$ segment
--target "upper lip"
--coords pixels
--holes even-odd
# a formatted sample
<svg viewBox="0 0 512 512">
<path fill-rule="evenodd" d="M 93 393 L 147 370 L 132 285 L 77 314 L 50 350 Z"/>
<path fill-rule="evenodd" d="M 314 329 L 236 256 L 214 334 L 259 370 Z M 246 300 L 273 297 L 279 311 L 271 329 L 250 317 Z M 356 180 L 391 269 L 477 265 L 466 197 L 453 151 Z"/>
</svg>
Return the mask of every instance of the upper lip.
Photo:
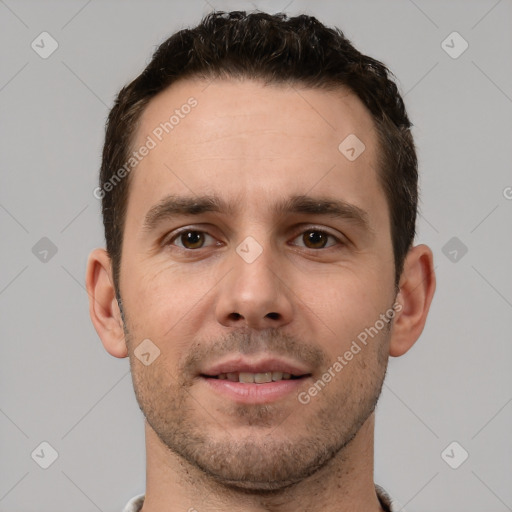
<svg viewBox="0 0 512 512">
<path fill-rule="evenodd" d="M 273 357 L 266 357 L 262 359 L 252 360 L 239 356 L 240 357 L 233 357 L 206 367 L 200 372 L 202 375 L 215 376 L 225 373 L 231 373 L 244 372 L 255 373 L 278 372 L 289 373 L 295 376 L 300 376 L 312 373 L 308 369 L 299 363 L 289 361 L 285 359 Z"/>
</svg>

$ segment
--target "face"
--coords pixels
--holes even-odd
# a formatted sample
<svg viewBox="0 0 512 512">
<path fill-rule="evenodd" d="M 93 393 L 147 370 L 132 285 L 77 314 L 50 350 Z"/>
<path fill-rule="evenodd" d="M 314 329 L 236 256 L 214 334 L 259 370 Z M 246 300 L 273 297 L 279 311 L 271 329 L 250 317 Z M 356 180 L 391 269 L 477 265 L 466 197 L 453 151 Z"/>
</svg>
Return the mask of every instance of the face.
<svg viewBox="0 0 512 512">
<path fill-rule="evenodd" d="M 125 334 L 137 400 L 151 428 L 168 448 L 219 481 L 234 486 L 265 490 L 279 488 L 307 477 L 344 450 L 373 411 L 385 375 L 395 296 L 393 255 L 387 203 L 377 175 L 377 138 L 371 116 L 356 96 L 346 91 L 331 92 L 224 80 L 208 82 L 187 80 L 175 84 L 152 100 L 141 119 L 134 146 L 153 145 L 131 174 L 120 274 L 120 290 L 125 318 Z M 145 351 L 153 361 L 146 365 L 136 357 L 138 345 L 146 339 Z M 178 109 L 168 133 L 161 126 Z M 364 144 L 364 152 L 354 143 L 353 134 Z M 183 107 L 192 96 L 196 106 Z"/>
</svg>

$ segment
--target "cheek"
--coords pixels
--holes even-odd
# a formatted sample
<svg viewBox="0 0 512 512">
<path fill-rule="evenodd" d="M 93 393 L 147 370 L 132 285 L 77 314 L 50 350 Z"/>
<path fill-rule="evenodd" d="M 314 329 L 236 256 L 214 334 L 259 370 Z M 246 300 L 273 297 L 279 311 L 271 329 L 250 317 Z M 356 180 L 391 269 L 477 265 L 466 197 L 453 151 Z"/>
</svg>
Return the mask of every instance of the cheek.
<svg viewBox="0 0 512 512">
<path fill-rule="evenodd" d="M 193 336 L 197 329 L 197 318 L 190 320 L 202 312 L 203 304 L 216 281 L 211 273 L 199 272 L 189 272 L 185 269 L 172 268 L 168 265 L 141 263 L 131 267 L 128 263 L 124 269 L 126 278 L 123 284 L 123 300 L 129 323 L 129 327 L 135 341 L 150 338 L 168 358 L 177 360 L 184 351 L 188 350 L 193 340 Z"/>
<path fill-rule="evenodd" d="M 318 333 L 320 343 L 333 361 L 351 347 L 353 341 L 379 320 L 381 314 L 385 313 L 391 305 L 392 298 L 390 294 L 391 284 L 379 282 L 378 273 L 367 267 L 363 271 L 357 272 L 348 269 L 319 278 L 315 275 L 315 286 L 309 294 L 303 295 L 303 299 L 313 313 L 312 318 L 321 329 Z"/>
</svg>

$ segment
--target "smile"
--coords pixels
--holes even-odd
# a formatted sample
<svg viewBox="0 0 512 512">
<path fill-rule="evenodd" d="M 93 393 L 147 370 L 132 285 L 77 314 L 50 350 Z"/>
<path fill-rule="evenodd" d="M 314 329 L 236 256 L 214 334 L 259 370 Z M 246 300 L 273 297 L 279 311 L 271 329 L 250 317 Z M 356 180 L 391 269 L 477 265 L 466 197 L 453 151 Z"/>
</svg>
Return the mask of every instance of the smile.
<svg viewBox="0 0 512 512">
<path fill-rule="evenodd" d="M 261 373 L 241 372 L 234 372 L 224 373 L 214 376 L 203 376 L 209 378 L 214 378 L 222 380 L 228 380 L 232 382 L 249 383 L 247 384 L 254 383 L 260 384 L 285 380 L 301 379 L 302 375 L 293 375 L 289 373 L 277 371 L 270 371 Z"/>
</svg>

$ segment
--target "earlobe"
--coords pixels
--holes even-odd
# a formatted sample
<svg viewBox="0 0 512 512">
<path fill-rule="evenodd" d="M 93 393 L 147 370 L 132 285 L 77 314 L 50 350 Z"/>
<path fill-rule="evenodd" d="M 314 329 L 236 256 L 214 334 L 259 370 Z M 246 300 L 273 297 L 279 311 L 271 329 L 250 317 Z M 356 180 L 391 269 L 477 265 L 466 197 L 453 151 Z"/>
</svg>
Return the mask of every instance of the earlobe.
<svg viewBox="0 0 512 512">
<path fill-rule="evenodd" d="M 400 290 L 397 296 L 397 313 L 395 317 L 389 351 L 390 355 L 396 357 L 403 355 L 412 347 L 423 331 L 432 299 L 435 291 L 436 283 L 433 262 L 433 254 L 429 247 L 423 244 L 411 248 L 406 257 L 404 267 L 399 286 Z"/>
<path fill-rule="evenodd" d="M 106 350 L 115 357 L 122 358 L 127 357 L 127 350 L 120 311 L 116 299 L 112 278 L 110 257 L 104 249 L 99 248 L 92 251 L 89 255 L 86 274 L 86 287 L 89 297 L 89 310 L 92 322 Z"/>
</svg>

